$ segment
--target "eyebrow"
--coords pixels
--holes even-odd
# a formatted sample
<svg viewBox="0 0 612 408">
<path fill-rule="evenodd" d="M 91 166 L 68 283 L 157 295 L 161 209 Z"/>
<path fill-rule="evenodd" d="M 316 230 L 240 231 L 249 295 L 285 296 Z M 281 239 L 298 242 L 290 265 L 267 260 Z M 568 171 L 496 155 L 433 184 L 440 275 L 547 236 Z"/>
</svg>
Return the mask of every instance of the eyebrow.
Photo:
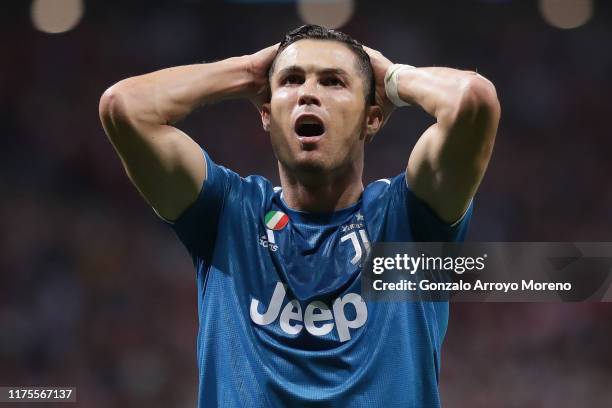
<svg viewBox="0 0 612 408">
<path fill-rule="evenodd" d="M 340 68 L 325 68 L 316 70 L 318 74 L 322 74 L 327 75 L 334 74 L 346 78 L 350 78 L 348 73 L 344 70 Z M 293 66 L 286 67 L 282 69 L 278 72 L 280 76 L 290 73 L 299 72 L 301 73 L 305 71 L 302 67 L 295 65 L 291 65 Z"/>
</svg>

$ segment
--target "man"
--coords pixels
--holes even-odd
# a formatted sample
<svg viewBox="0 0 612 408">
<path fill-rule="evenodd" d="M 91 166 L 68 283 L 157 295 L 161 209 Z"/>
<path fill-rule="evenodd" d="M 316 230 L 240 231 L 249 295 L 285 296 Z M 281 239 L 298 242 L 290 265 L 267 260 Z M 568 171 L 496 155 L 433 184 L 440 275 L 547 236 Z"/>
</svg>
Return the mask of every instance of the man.
<svg viewBox="0 0 612 408">
<path fill-rule="evenodd" d="M 316 26 L 303 26 L 287 34 L 281 43 L 253 54 L 212 63 L 171 68 L 121 81 L 104 92 L 100 105 L 101 121 L 132 182 L 160 216 L 172 225 L 192 256 L 197 272 L 199 319 L 198 350 L 199 406 L 391 406 L 424 407 L 439 406 L 438 387 L 440 349 L 447 325 L 448 305 L 442 302 L 364 302 L 360 294 L 360 267 L 373 241 L 449 241 L 463 239 L 471 210 L 470 205 L 490 158 L 500 112 L 494 86 L 479 74 L 445 68 L 417 68 L 393 64 L 379 52 L 365 48 L 343 33 Z M 217 164 L 190 138 L 171 125 L 200 106 L 232 98 L 248 98 L 259 107 L 264 130 L 268 131 L 278 163 L 281 188 L 273 188 L 269 181 L 257 175 L 244 178 Z M 389 98 L 397 105 L 418 105 L 437 119 L 422 135 L 411 153 L 405 173 L 362 187 L 364 144 L 372 139 L 394 108 Z"/>
</svg>

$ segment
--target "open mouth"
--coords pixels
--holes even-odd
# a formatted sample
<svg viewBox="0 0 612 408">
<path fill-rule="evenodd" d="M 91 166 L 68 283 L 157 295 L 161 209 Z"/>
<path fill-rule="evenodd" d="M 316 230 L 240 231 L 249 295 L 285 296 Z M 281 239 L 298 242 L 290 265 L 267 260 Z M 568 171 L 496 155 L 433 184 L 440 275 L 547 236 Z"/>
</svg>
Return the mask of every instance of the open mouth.
<svg viewBox="0 0 612 408">
<path fill-rule="evenodd" d="M 318 117 L 309 115 L 304 115 L 296 120 L 295 130 L 296 134 L 301 137 L 312 137 L 321 136 L 325 132 L 325 128 L 322 122 Z"/>
</svg>

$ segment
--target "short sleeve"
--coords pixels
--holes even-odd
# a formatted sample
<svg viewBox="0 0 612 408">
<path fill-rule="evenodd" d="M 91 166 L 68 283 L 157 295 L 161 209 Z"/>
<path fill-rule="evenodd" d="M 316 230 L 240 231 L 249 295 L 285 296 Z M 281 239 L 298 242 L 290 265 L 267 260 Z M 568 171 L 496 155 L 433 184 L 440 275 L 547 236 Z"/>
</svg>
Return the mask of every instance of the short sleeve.
<svg viewBox="0 0 612 408">
<path fill-rule="evenodd" d="M 207 176 L 195 201 L 173 222 L 165 220 L 173 229 L 193 257 L 198 257 L 209 263 L 216 239 L 218 230 L 218 222 L 230 188 L 232 179 L 240 177 L 223 166 L 217 165 L 203 149 L 207 169 Z"/>
</svg>

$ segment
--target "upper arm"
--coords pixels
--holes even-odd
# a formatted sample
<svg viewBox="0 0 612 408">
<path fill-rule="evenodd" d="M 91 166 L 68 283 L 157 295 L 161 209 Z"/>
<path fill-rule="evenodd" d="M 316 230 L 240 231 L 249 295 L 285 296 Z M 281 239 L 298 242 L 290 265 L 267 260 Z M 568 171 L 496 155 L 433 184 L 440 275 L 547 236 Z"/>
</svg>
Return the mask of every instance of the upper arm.
<svg viewBox="0 0 612 408">
<path fill-rule="evenodd" d="M 149 204 L 165 219 L 174 220 L 191 204 L 195 201 L 206 178 L 206 167 L 205 158 L 198 144 L 183 132 L 172 126 L 164 124 L 154 124 L 131 115 L 129 110 L 130 100 L 129 93 L 116 85 L 105 92 L 100 101 L 99 113 L 105 131 L 118 154 L 129 178 Z"/>
<path fill-rule="evenodd" d="M 493 85 L 483 77 L 476 75 L 465 84 L 454 109 L 439 116 L 437 122 L 426 130 L 416 143 L 409 158 L 406 173 L 407 180 L 414 193 L 431 207 L 442 220 L 451 223 L 457 220 L 466 210 L 482 179 L 491 155 L 500 114 L 499 104 Z"/>
</svg>

